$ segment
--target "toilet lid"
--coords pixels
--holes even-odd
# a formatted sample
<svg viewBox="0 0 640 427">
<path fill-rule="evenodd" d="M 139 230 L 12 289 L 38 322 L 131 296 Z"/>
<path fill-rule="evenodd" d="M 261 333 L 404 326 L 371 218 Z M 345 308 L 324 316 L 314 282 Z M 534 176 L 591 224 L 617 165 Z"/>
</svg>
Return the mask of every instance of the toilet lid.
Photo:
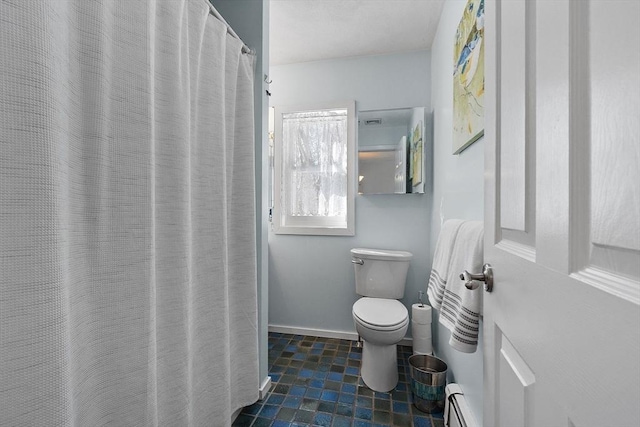
<svg viewBox="0 0 640 427">
<path fill-rule="evenodd" d="M 364 322 L 374 326 L 387 327 L 401 324 L 407 320 L 408 316 L 408 312 L 405 306 L 397 300 L 391 299 L 363 297 L 354 303 L 352 310 L 354 315 Z"/>
</svg>

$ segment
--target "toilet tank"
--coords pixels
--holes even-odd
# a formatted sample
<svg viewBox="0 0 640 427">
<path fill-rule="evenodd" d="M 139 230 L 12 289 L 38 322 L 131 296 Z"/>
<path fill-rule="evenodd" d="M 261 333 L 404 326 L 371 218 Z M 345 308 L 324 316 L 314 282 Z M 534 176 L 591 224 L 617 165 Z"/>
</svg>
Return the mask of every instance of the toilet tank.
<svg viewBox="0 0 640 427">
<path fill-rule="evenodd" d="M 378 249 L 355 248 L 351 250 L 352 261 L 355 271 L 355 275 L 356 293 L 362 296 L 378 298 L 401 299 L 404 294 L 407 272 L 412 255 L 410 252 Z"/>
</svg>

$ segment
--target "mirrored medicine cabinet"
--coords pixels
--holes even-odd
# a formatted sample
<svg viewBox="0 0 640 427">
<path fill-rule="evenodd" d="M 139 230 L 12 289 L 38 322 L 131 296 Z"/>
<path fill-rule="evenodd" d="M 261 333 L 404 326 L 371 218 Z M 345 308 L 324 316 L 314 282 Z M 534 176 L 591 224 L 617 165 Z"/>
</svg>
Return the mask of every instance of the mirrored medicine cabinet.
<svg viewBox="0 0 640 427">
<path fill-rule="evenodd" d="M 395 109 L 359 111 L 358 116 L 358 194 L 424 194 L 425 182 L 425 107 L 420 107 Z"/>
</svg>

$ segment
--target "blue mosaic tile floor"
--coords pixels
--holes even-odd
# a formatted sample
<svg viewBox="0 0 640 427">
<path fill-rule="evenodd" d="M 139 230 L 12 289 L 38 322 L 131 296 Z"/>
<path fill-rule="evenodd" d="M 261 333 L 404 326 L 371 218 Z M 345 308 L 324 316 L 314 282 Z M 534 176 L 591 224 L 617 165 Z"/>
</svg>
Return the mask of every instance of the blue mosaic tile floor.
<svg viewBox="0 0 640 427">
<path fill-rule="evenodd" d="M 409 386 L 410 376 L 407 359 L 411 354 L 411 347 L 398 346 L 398 362 L 399 382 L 396 388 L 388 393 L 374 392 L 365 385 L 359 375 L 359 370 L 362 353 L 354 341 L 275 333 L 269 333 L 269 371 L 273 384 L 266 398 L 244 409 L 234 423 L 233 427 L 253 427 L 328 426 L 338 427 L 347 426 L 367 427 L 392 426 L 443 427 L 443 413 L 426 414 L 418 410 L 413 404 Z"/>
</svg>

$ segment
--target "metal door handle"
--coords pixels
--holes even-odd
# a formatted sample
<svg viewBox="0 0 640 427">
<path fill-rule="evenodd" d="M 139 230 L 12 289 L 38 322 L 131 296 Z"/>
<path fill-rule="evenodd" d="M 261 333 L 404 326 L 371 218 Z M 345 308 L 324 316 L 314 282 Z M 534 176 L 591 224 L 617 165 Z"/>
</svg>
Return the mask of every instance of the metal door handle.
<svg viewBox="0 0 640 427">
<path fill-rule="evenodd" d="M 364 260 L 359 258 L 354 258 L 350 261 L 354 264 L 364 265 L 362 264 L 364 264 Z"/>
<path fill-rule="evenodd" d="M 487 292 L 491 292 L 493 287 L 493 276 L 492 267 L 488 264 L 483 264 L 483 272 L 480 274 L 472 274 L 465 270 L 460 275 L 460 279 L 465 281 L 466 288 L 472 290 L 476 289 L 479 285 L 476 281 L 480 281 L 484 282 L 484 290 Z"/>
</svg>

